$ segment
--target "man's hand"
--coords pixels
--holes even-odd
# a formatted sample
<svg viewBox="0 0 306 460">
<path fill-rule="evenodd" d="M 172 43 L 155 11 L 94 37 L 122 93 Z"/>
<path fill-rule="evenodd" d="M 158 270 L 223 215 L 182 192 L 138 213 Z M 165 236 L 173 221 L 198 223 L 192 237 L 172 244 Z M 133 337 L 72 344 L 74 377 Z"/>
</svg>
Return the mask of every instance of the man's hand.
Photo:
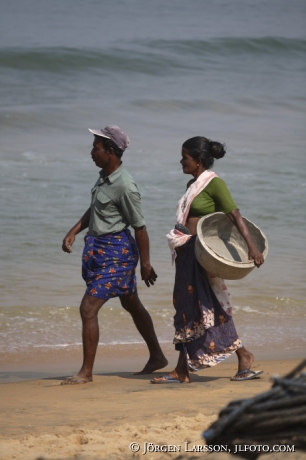
<svg viewBox="0 0 306 460">
<path fill-rule="evenodd" d="M 157 275 L 151 265 L 146 265 L 148 266 L 141 266 L 141 277 L 142 279 L 148 287 L 149 287 L 155 283 L 157 278 Z"/>
<path fill-rule="evenodd" d="M 148 287 L 156 282 L 157 276 L 153 268 L 150 263 L 149 250 L 149 239 L 145 225 L 141 227 L 134 227 L 135 233 L 135 237 L 139 252 L 140 256 L 140 267 L 141 275 L 142 279 Z"/>
<path fill-rule="evenodd" d="M 72 249 L 71 248 L 75 240 L 76 236 L 76 235 L 89 226 L 89 224 L 91 208 L 89 207 L 87 210 L 78 222 L 69 230 L 64 239 L 62 245 L 62 249 L 63 251 L 68 253 L 72 253 Z"/>
<path fill-rule="evenodd" d="M 72 253 L 72 249 L 71 248 L 75 240 L 75 235 L 69 232 L 65 237 L 62 244 L 62 249 L 63 251 L 68 253 Z"/>
</svg>

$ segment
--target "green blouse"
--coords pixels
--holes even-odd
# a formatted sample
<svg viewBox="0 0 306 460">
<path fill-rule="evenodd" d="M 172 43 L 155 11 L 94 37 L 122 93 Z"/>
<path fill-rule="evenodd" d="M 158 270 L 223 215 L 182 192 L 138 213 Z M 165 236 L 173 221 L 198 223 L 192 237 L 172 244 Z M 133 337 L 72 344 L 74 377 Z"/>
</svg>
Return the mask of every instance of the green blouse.
<svg viewBox="0 0 306 460">
<path fill-rule="evenodd" d="M 225 182 L 219 177 L 214 177 L 210 182 L 203 191 L 198 194 L 194 199 L 191 205 L 188 217 L 201 217 L 208 214 L 215 212 L 223 212 L 227 214 L 236 209 L 238 209 L 237 205 L 233 199 L 229 190 Z M 187 188 L 196 180 L 193 179 L 187 183 Z"/>
</svg>

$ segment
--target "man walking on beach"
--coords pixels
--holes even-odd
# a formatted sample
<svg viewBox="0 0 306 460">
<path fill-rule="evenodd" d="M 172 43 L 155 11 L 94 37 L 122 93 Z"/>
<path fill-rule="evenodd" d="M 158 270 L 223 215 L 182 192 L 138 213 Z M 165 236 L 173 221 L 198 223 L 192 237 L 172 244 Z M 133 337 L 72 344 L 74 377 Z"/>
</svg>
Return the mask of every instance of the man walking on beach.
<svg viewBox="0 0 306 460">
<path fill-rule="evenodd" d="M 99 179 L 92 190 L 91 206 L 65 236 L 62 247 L 64 252 L 70 253 L 77 234 L 88 227 L 82 261 L 82 276 L 88 286 L 79 308 L 82 320 L 83 364 L 78 374 L 65 380 L 62 384 L 77 384 L 91 382 L 94 362 L 99 339 L 98 312 L 109 298 L 119 297 L 122 307 L 130 313 L 137 328 L 148 346 L 150 356 L 148 362 L 139 374 L 149 374 L 166 366 L 167 361 L 159 345 L 151 318 L 138 297 L 135 271 L 139 256 L 141 276 L 147 286 L 153 285 L 158 277 L 150 263 L 149 252 L 149 240 L 142 212 L 140 195 L 136 184 L 128 172 L 123 168 L 121 158 L 124 151 L 129 146 L 129 138 L 117 125 L 110 125 L 100 130 L 89 130 L 94 136 L 93 148 L 91 152 L 92 159 L 101 170 Z M 128 226 L 134 227 L 135 240 L 129 231 Z"/>
</svg>

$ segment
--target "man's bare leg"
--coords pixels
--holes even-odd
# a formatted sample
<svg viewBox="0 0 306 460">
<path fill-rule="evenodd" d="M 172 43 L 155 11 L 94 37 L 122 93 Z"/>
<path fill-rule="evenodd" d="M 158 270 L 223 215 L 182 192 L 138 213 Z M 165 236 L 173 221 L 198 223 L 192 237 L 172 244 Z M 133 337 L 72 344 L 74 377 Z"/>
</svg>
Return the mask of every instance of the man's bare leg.
<svg viewBox="0 0 306 460">
<path fill-rule="evenodd" d="M 121 304 L 124 309 L 130 313 L 137 329 L 145 341 L 149 349 L 150 357 L 142 371 L 135 373 L 135 375 L 150 374 L 157 370 L 167 366 L 168 362 L 162 351 L 157 338 L 155 332 L 152 320 L 149 314 L 142 304 L 137 293 L 132 294 L 128 294 L 120 297 Z"/>
<path fill-rule="evenodd" d="M 93 381 L 92 374 L 96 352 L 99 340 L 98 312 L 106 300 L 98 298 L 85 294 L 80 305 L 80 311 L 82 322 L 83 359 L 83 363 L 79 373 L 71 377 L 62 382 L 62 385 L 71 384 L 81 384 Z"/>
</svg>

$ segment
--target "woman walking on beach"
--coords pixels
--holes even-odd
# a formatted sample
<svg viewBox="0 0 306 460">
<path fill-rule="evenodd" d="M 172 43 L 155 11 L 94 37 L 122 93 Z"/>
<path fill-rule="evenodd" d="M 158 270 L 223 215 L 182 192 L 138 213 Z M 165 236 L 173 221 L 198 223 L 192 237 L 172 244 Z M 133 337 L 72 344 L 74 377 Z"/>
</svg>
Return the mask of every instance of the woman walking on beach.
<svg viewBox="0 0 306 460">
<path fill-rule="evenodd" d="M 249 254 L 249 259 L 254 261 L 256 266 L 260 267 L 264 261 L 262 253 L 258 250 L 240 213 L 238 207 L 232 197 L 224 181 L 220 178 L 210 169 L 214 163 L 214 159 L 222 158 L 226 153 L 224 145 L 218 142 L 212 141 L 204 137 L 197 136 L 187 140 L 182 147 L 182 156 L 181 163 L 184 174 L 190 174 L 195 178 L 188 182 L 186 192 L 178 203 L 176 227 L 167 235 L 169 244 L 176 262 L 176 272 L 173 299 L 175 311 L 174 321 L 175 331 L 174 344 L 179 353 L 178 363 L 175 369 L 169 373 L 151 380 L 152 383 L 190 383 L 189 371 L 195 371 L 218 364 L 235 352 L 238 358 L 238 370 L 232 380 L 249 380 L 257 377 L 262 371 L 255 372 L 251 368 L 254 361 L 254 355 L 246 349 L 238 337 L 232 317 L 231 296 L 222 279 L 208 272 L 197 262 L 194 249 L 197 231 L 197 223 L 202 216 L 215 212 L 223 211 L 237 228 L 247 243 Z"/>
</svg>

